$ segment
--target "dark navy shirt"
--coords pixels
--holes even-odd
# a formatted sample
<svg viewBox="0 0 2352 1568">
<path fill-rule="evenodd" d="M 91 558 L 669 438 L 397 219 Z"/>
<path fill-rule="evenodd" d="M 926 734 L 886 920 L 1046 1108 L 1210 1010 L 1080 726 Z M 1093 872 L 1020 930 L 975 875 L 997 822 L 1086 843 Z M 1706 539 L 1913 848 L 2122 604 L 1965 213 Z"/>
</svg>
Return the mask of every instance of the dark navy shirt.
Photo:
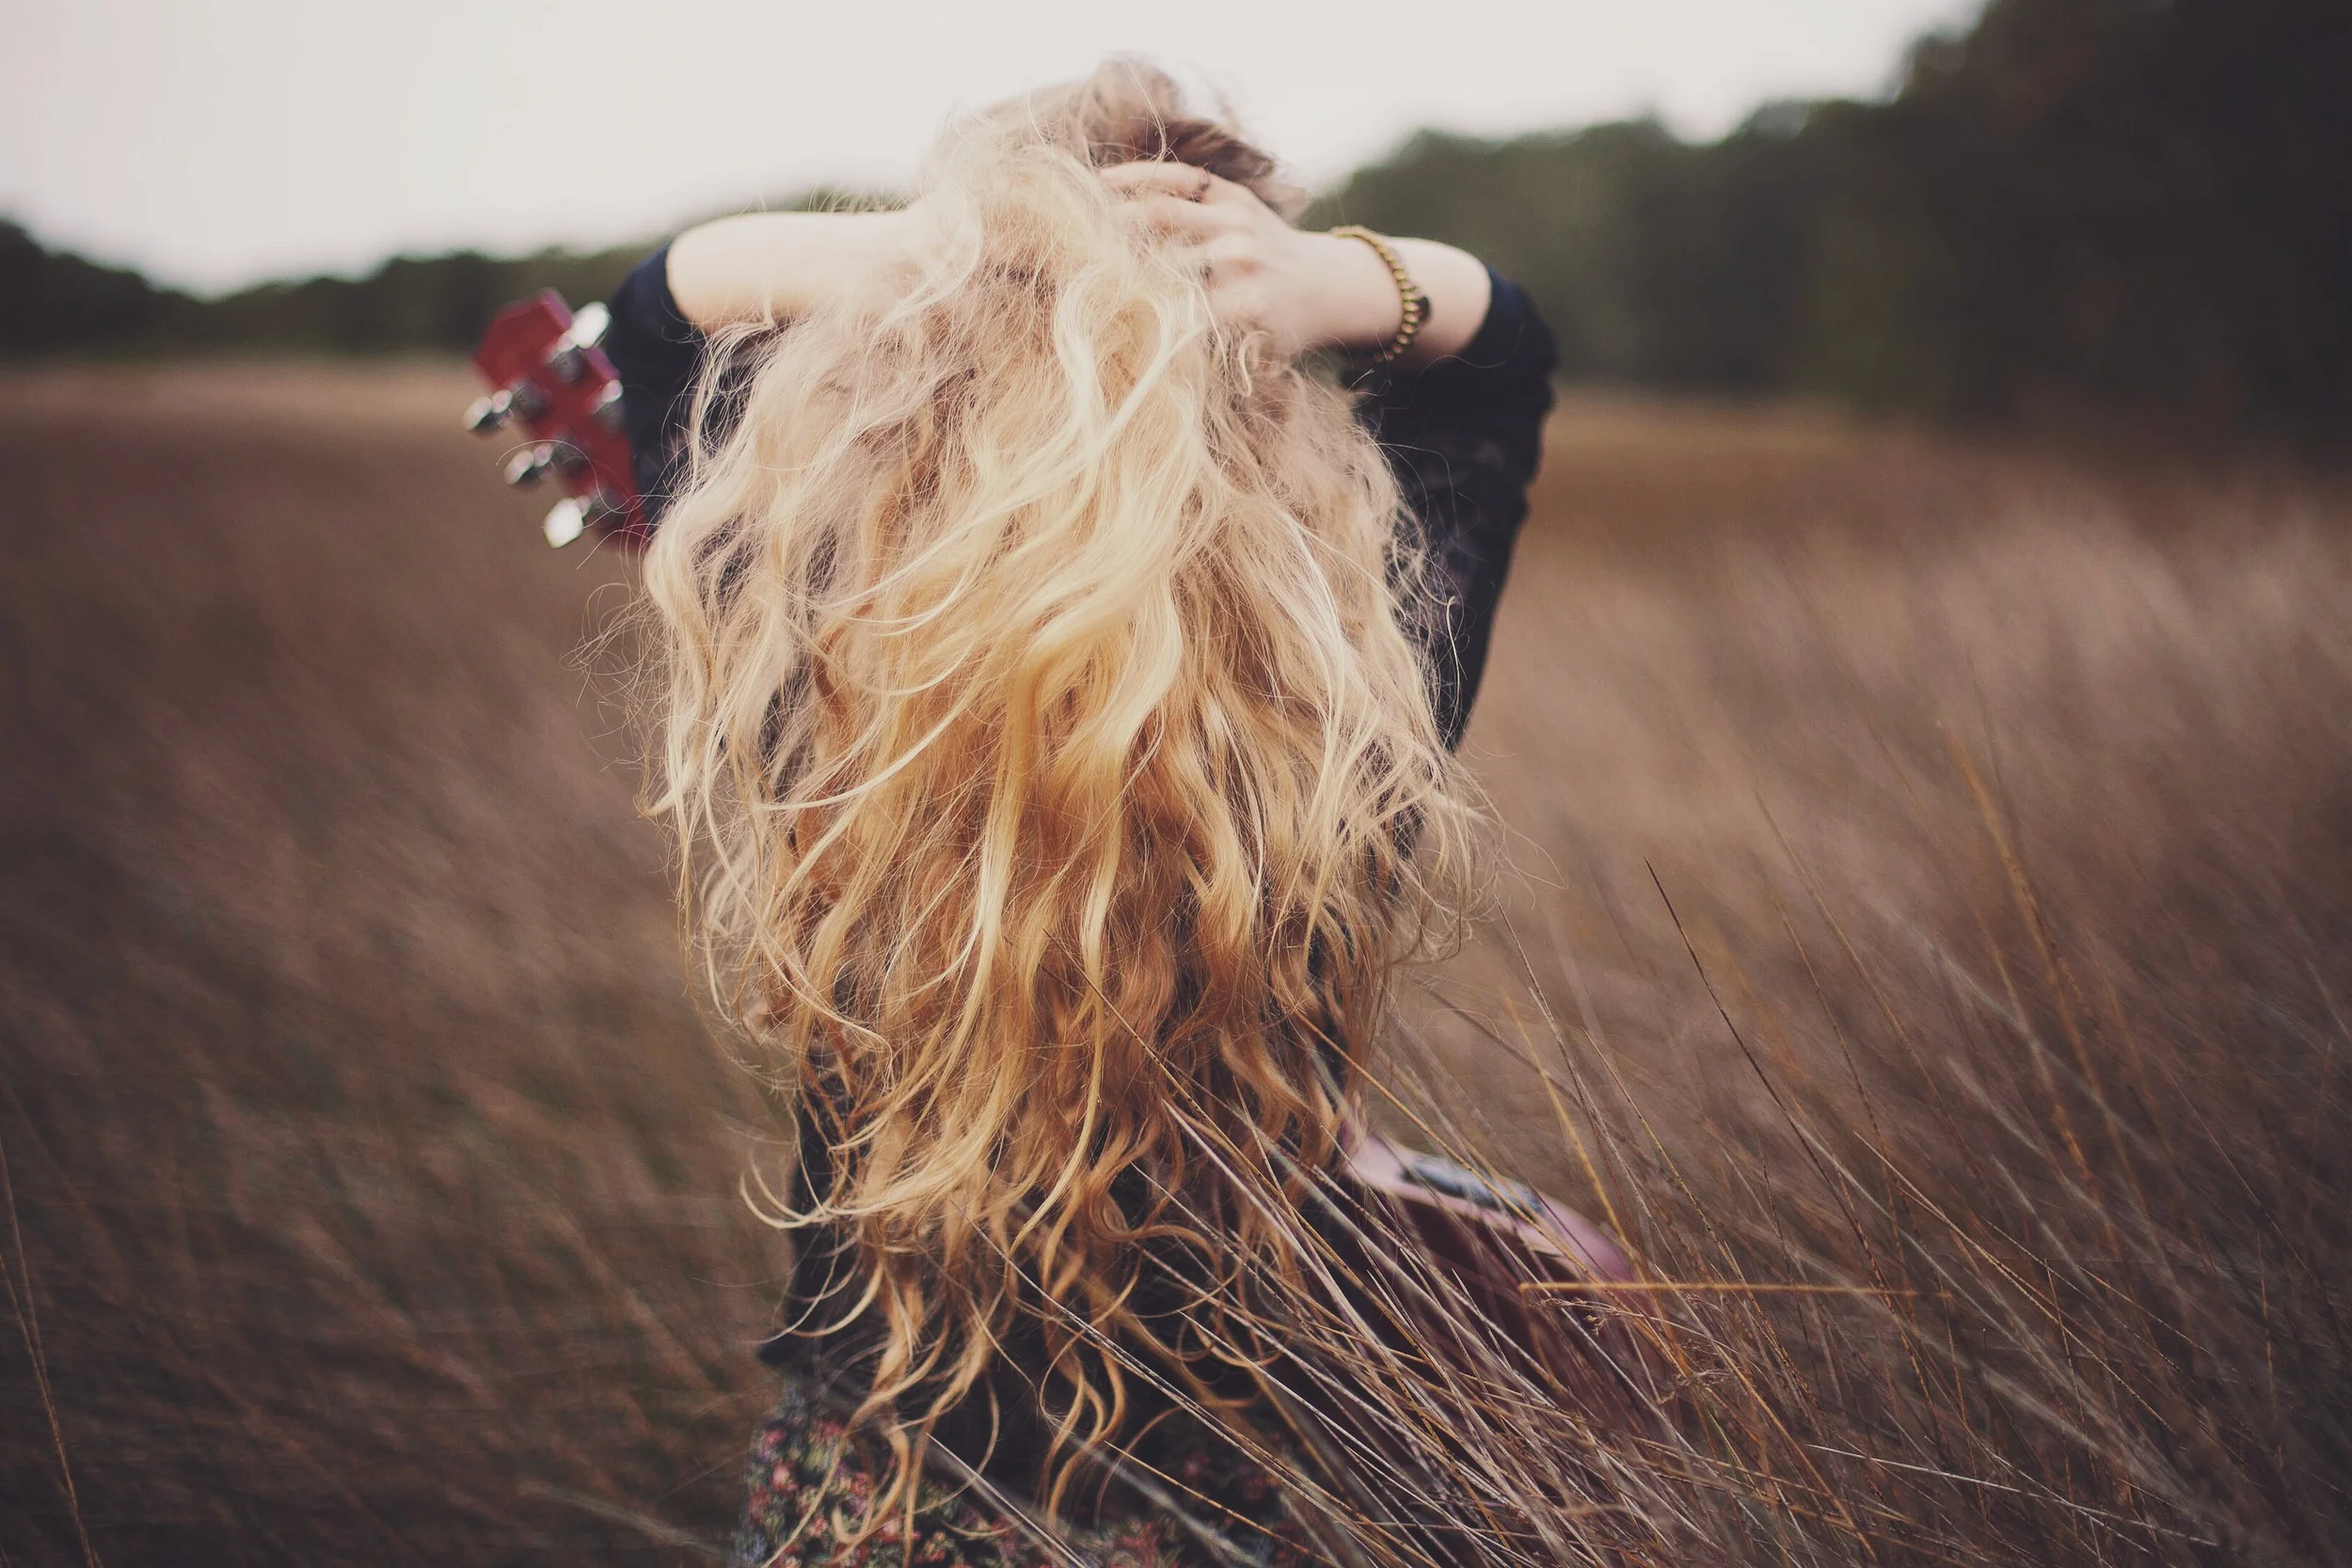
<svg viewBox="0 0 2352 1568">
<path fill-rule="evenodd" d="M 1492 301 L 1479 331 L 1458 355 L 1413 368 L 1374 367 L 1354 381 L 1363 399 L 1358 412 L 1389 458 L 1428 557 L 1437 602 L 1416 625 L 1445 742 L 1457 745 L 1484 673 L 1494 615 L 1541 452 L 1541 426 L 1551 403 L 1550 375 L 1557 358 L 1553 339 L 1522 290 L 1492 274 Z M 615 293 L 604 344 L 625 388 L 623 408 L 639 485 L 650 517 L 657 518 L 679 483 L 688 415 L 706 340 L 680 312 L 668 284 L 666 245 L 637 267 Z"/>
</svg>

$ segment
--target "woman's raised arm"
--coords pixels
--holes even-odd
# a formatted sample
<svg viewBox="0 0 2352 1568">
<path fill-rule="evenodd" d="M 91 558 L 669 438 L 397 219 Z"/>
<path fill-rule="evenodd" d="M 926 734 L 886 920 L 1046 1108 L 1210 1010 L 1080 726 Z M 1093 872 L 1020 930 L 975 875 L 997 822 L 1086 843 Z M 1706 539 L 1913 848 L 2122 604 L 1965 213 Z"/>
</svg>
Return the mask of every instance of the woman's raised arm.
<svg viewBox="0 0 2352 1568">
<path fill-rule="evenodd" d="M 1267 332 L 1283 353 L 1375 350 L 1397 333 L 1403 313 L 1398 289 L 1379 253 L 1354 238 L 1293 229 L 1246 187 L 1180 162 L 1120 165 L 1104 172 L 1106 182 L 1131 201 L 1136 217 L 1199 250 L 1213 306 L 1227 325 Z M 788 320 L 888 266 L 914 261 L 936 237 L 930 216 L 920 204 L 880 212 L 753 214 L 718 219 L 686 230 L 669 247 L 665 277 L 679 316 L 705 334 L 734 324 Z M 1400 362 L 1406 365 L 1434 361 L 1465 348 L 1487 314 L 1488 277 L 1483 264 L 1456 248 L 1422 239 L 1390 241 L 1430 304 L 1427 318 Z"/>
<path fill-rule="evenodd" d="M 668 250 L 667 281 L 679 314 L 706 334 L 728 325 L 787 320 L 850 289 L 860 277 L 916 257 L 929 237 L 928 216 L 918 205 L 897 210 L 850 213 L 747 214 L 707 222 L 679 234 Z"/>
</svg>

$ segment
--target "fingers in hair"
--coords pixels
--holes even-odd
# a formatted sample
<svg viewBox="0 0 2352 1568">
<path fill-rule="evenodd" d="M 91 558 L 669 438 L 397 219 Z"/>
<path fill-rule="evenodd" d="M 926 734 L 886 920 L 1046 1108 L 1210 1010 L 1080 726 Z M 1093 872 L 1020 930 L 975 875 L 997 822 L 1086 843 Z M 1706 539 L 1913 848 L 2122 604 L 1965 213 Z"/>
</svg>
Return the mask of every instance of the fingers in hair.
<svg viewBox="0 0 2352 1568">
<path fill-rule="evenodd" d="M 1198 203 L 1177 197 L 1153 193 L 1136 196 L 1129 202 L 1133 219 L 1161 232 L 1186 238 L 1204 241 L 1226 231 L 1229 221 L 1223 214 Z"/>
<path fill-rule="evenodd" d="M 1124 163 L 1103 170 L 1103 178 L 1117 190 L 1131 196 L 1157 195 L 1197 204 L 1230 198 L 1228 193 L 1242 189 L 1197 166 L 1165 160 Z"/>
</svg>

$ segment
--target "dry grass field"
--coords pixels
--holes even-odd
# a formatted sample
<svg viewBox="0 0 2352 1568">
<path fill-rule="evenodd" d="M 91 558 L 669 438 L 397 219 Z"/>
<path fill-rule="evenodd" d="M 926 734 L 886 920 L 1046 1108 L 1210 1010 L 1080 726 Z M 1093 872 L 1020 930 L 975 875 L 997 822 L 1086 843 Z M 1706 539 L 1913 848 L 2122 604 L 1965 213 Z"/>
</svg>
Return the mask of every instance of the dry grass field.
<svg viewBox="0 0 2352 1568">
<path fill-rule="evenodd" d="M 1498 1159 L 1618 1224 L 1664 1295 L 1691 1414 L 1680 1444 L 1640 1451 L 1680 1517 L 1644 1528 L 1694 1562 L 2329 1562 L 2352 1554 L 2346 1052 L 2352 951 L 2352 495 L 2280 469 L 2036 453 L 1778 411 L 1706 410 L 1574 400 L 1562 411 L 1470 745 L 1501 821 L 1493 917 L 1414 986 L 1392 1076 Z M 547 551 L 485 449 L 453 431 L 466 379 L 448 366 L 12 372 L 0 396 L 0 1560 L 9 1563 L 698 1561 L 724 1541 L 741 1445 L 767 1396 L 748 1349 L 769 1322 L 781 1253 L 735 1195 L 770 1115 L 697 1012 L 654 830 L 634 817 L 628 748 L 583 642 L 627 597 L 624 562 Z"/>
</svg>

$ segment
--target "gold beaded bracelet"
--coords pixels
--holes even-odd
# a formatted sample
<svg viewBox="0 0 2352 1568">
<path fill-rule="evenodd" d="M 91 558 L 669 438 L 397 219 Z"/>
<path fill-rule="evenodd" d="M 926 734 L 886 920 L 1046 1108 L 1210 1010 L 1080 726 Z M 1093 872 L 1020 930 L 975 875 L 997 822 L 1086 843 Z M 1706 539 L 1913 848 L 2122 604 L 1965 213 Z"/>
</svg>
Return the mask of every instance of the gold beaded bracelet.
<svg viewBox="0 0 2352 1568">
<path fill-rule="evenodd" d="M 1396 333 L 1383 347 L 1371 356 L 1371 363 L 1381 364 L 1394 360 L 1410 346 L 1428 319 L 1432 306 L 1426 293 L 1414 282 L 1396 250 L 1383 237 L 1361 226 L 1346 225 L 1327 230 L 1333 236 L 1359 240 L 1371 247 L 1389 270 L 1399 293 L 1402 308 L 1402 321 Z"/>
</svg>

